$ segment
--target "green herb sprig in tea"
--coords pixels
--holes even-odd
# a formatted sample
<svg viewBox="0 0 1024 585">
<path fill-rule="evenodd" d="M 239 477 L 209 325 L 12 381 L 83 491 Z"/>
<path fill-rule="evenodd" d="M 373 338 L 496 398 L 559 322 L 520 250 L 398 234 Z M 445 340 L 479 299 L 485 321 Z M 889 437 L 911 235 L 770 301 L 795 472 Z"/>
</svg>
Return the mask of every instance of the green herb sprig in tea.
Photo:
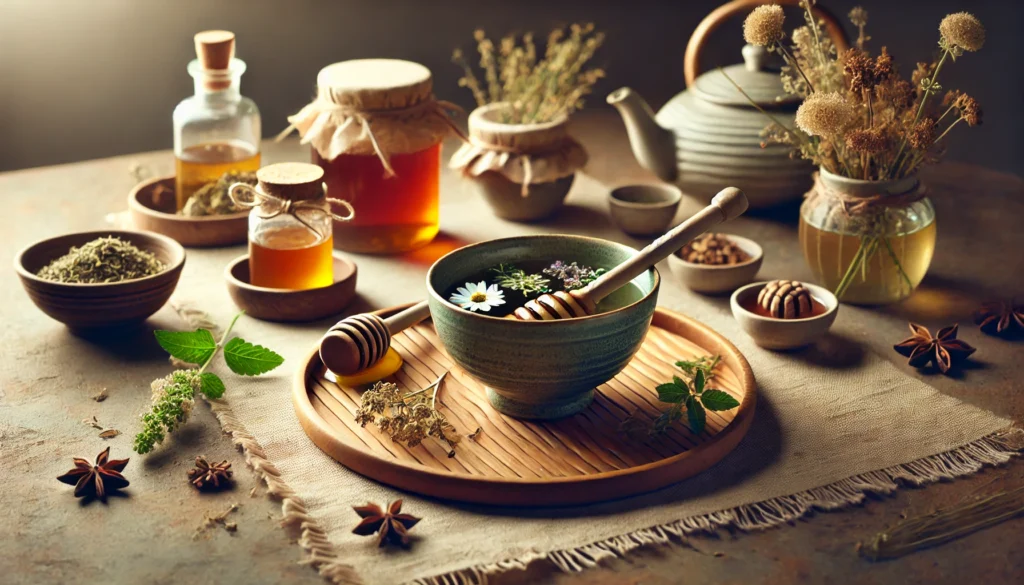
<svg viewBox="0 0 1024 585">
<path fill-rule="evenodd" d="M 488 271 L 495 276 L 497 284 L 501 287 L 507 289 L 521 292 L 526 296 L 550 292 L 548 285 L 550 281 L 539 274 L 529 274 L 513 265 L 509 264 L 500 264 L 496 267 Z"/>
<path fill-rule="evenodd" d="M 141 278 L 157 274 L 166 269 L 166 265 L 149 252 L 142 250 L 130 243 L 119 238 L 111 236 L 98 238 L 77 247 L 72 247 L 68 253 L 54 260 L 36 273 L 40 278 L 61 283 L 111 283 Z"/>
<path fill-rule="evenodd" d="M 166 434 L 173 431 L 186 421 L 193 410 L 195 394 L 200 393 L 211 399 L 221 398 L 227 388 L 223 381 L 217 374 L 205 371 L 219 352 L 223 351 L 225 363 L 231 371 L 239 375 L 254 376 L 269 372 L 283 363 L 284 358 L 269 349 L 249 343 L 237 337 L 228 340 L 228 336 L 242 313 L 238 313 L 233 319 L 218 342 L 207 328 L 184 332 L 158 330 L 154 332 L 159 345 L 176 359 L 191 364 L 197 364 L 197 368 L 178 370 L 165 377 L 151 382 L 153 409 L 142 416 L 143 428 L 134 439 L 134 450 L 142 455 L 148 452 L 165 439 Z"/>
<path fill-rule="evenodd" d="M 633 437 L 645 436 L 655 437 L 664 434 L 674 422 L 681 419 L 685 410 L 689 427 L 694 434 L 699 435 L 704 432 L 706 425 L 706 411 L 726 411 L 737 407 L 741 404 L 727 392 L 709 387 L 710 382 L 715 376 L 715 369 L 721 361 L 721 356 L 703 356 L 691 361 L 682 360 L 675 363 L 685 377 L 674 376 L 672 382 L 659 385 L 657 389 L 659 400 L 672 405 L 649 425 L 632 413 L 621 425 L 622 430 Z"/>
</svg>

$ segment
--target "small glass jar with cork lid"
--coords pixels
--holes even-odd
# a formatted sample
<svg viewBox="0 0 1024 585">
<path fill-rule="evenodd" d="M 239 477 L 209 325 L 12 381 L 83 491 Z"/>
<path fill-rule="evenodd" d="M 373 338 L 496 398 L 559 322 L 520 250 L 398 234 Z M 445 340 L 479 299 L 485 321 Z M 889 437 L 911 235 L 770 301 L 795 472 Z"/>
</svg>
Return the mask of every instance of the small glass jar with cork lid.
<svg viewBox="0 0 1024 585">
<path fill-rule="evenodd" d="M 319 166 L 306 163 L 279 163 L 261 168 L 256 173 L 258 184 L 254 187 L 244 183 L 234 183 L 230 189 L 230 196 L 237 206 L 251 209 L 249 220 L 249 282 L 255 286 L 278 289 L 303 290 L 328 286 L 333 283 L 333 257 L 332 236 L 334 222 L 347 222 L 353 218 L 352 209 L 346 201 L 327 198 L 327 187 L 323 181 L 324 172 Z M 347 210 L 347 215 L 339 216 L 331 210 L 341 207 Z"/>
<path fill-rule="evenodd" d="M 176 163 L 176 190 L 177 210 L 181 210 L 192 195 L 206 184 L 215 182 L 228 172 L 242 173 L 255 171 L 260 165 L 261 118 L 258 109 L 254 102 L 240 94 L 240 79 L 246 68 L 246 63 L 234 57 L 235 35 L 229 31 L 211 30 L 198 33 L 194 36 L 197 58 L 188 64 L 188 71 L 194 80 L 195 94 L 179 103 L 173 112 L 174 148 Z"/>
<path fill-rule="evenodd" d="M 354 252 L 391 254 L 412 250 L 428 244 L 439 231 L 439 192 L 442 140 L 451 132 L 461 135 L 445 111 L 458 108 L 452 104 L 436 100 L 433 94 L 431 73 L 426 67 L 409 61 L 386 59 L 363 59 L 336 63 L 323 68 L 318 74 L 316 99 L 289 119 L 290 125 L 282 136 L 297 128 L 304 144 L 312 144 L 312 161 L 324 169 L 326 182 L 332 193 L 350 202 L 356 210 L 356 218 L 347 224 L 335 226 L 335 247 Z"/>
</svg>

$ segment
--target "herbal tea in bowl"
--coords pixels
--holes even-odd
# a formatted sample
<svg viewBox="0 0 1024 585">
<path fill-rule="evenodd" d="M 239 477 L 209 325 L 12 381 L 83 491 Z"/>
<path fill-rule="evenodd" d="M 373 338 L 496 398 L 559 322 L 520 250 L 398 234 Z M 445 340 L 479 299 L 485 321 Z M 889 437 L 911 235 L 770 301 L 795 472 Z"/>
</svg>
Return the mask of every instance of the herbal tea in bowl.
<svg viewBox="0 0 1024 585">
<path fill-rule="evenodd" d="M 185 252 L 182 246 L 170 238 L 158 234 L 118 230 L 107 230 L 69 234 L 40 241 L 22 250 L 15 259 L 15 268 L 29 297 L 44 313 L 74 329 L 113 327 L 142 322 L 165 304 L 175 289 L 185 261 Z"/>
<path fill-rule="evenodd" d="M 468 246 L 450 253 L 435 262 L 427 276 L 430 312 L 438 333 L 449 355 L 462 369 L 487 386 L 488 399 L 497 410 L 517 418 L 550 419 L 572 415 L 590 405 L 594 388 L 608 381 L 625 367 L 642 343 L 654 312 L 660 280 L 657 270 L 650 268 L 601 300 L 590 316 L 552 320 L 517 320 L 512 313 L 544 294 L 556 295 L 581 289 L 614 267 L 637 255 L 637 251 L 627 246 L 604 240 L 572 235 L 543 235 L 499 239 Z"/>
</svg>

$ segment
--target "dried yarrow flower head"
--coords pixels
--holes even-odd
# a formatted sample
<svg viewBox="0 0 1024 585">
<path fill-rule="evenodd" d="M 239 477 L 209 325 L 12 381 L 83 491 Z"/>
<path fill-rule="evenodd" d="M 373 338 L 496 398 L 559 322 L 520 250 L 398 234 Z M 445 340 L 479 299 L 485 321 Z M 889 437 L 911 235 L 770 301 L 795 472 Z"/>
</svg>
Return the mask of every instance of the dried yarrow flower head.
<svg viewBox="0 0 1024 585">
<path fill-rule="evenodd" d="M 937 137 L 936 124 L 936 119 L 929 117 L 925 117 L 912 127 L 908 137 L 908 143 L 914 148 L 918 150 L 925 151 L 933 145 Z"/>
<path fill-rule="evenodd" d="M 871 129 L 859 129 L 848 132 L 846 136 L 846 144 L 848 148 L 855 152 L 872 155 L 884 152 L 889 148 L 890 144 L 889 137 L 883 128 L 873 128 Z"/>
<path fill-rule="evenodd" d="M 940 23 L 939 30 L 942 38 L 949 46 L 972 52 L 977 51 L 982 48 L 985 40 L 985 29 L 979 20 L 971 14 L 966 12 L 960 12 L 947 15 Z"/>
<path fill-rule="evenodd" d="M 853 92 L 854 96 L 860 98 L 865 90 L 871 90 L 877 85 L 878 80 L 875 74 L 874 61 L 862 50 L 854 48 L 848 50 L 842 55 L 843 71 L 847 79 L 849 89 Z"/>
<path fill-rule="evenodd" d="M 362 394 L 361 402 L 354 419 L 362 426 L 372 422 L 385 434 L 391 437 L 394 441 L 406 444 L 409 448 L 417 446 L 429 436 L 435 437 L 445 446 L 449 458 L 455 456 L 454 445 L 461 441 L 461 437 L 456 430 L 436 408 L 437 394 L 445 376 L 443 374 L 437 381 L 424 389 L 403 395 L 398 385 L 388 382 L 379 382 Z"/>
<path fill-rule="evenodd" d="M 756 8 L 748 15 L 743 24 L 743 32 L 746 42 L 757 46 L 770 47 L 782 40 L 784 36 L 783 26 L 785 17 L 782 7 L 777 5 L 764 5 Z"/>
<path fill-rule="evenodd" d="M 809 96 L 800 106 L 797 111 L 795 121 L 798 127 L 805 132 L 813 136 L 835 136 L 844 130 L 854 118 L 855 114 L 854 109 L 844 96 L 836 92 L 816 93 Z"/>
<path fill-rule="evenodd" d="M 964 93 L 957 90 L 951 90 L 945 94 L 942 105 L 949 106 L 957 111 L 961 118 L 971 127 L 981 124 L 982 111 L 977 101 L 972 97 Z"/>
</svg>

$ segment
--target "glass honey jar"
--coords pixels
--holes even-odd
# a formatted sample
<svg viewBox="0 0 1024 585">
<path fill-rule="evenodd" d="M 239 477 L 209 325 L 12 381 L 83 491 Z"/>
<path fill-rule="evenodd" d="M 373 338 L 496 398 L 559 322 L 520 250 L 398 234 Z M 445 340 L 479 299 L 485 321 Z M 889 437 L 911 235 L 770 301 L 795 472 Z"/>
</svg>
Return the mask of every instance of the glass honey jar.
<svg viewBox="0 0 1024 585">
<path fill-rule="evenodd" d="M 216 182 L 226 172 L 252 172 L 260 167 L 261 120 L 258 109 L 254 102 L 240 94 L 240 79 L 246 68 L 245 63 L 234 57 L 235 35 L 228 31 L 212 30 L 198 33 L 194 36 L 197 58 L 188 64 L 188 72 L 194 78 L 195 94 L 179 103 L 173 113 L 174 147 L 176 163 L 176 196 L 177 210 L 181 210 L 192 195 L 206 184 Z"/>
<path fill-rule="evenodd" d="M 278 289 L 301 290 L 330 286 L 333 282 L 333 222 L 346 222 L 352 218 L 351 207 L 344 201 L 328 198 L 323 169 L 316 165 L 305 163 L 279 163 L 261 168 L 256 173 L 258 182 L 255 188 L 243 182 L 231 185 L 230 196 L 237 205 L 251 209 L 249 220 L 249 269 L 250 285 Z M 331 209 L 344 207 L 349 212 L 344 216 L 336 215 Z"/>
<path fill-rule="evenodd" d="M 298 129 L 304 143 L 311 144 L 312 162 L 324 169 L 326 185 L 332 194 L 350 202 L 355 210 L 355 219 L 342 225 L 335 225 L 334 246 L 339 249 L 362 253 L 393 254 L 412 250 L 428 244 L 439 232 L 439 192 L 442 140 L 451 132 L 458 132 L 445 111 L 456 106 L 436 100 L 433 94 L 431 73 L 426 67 L 409 61 L 386 59 L 364 59 L 336 63 L 323 68 L 317 78 L 317 98 L 297 114 L 288 118 L 292 129 Z"/>
</svg>

